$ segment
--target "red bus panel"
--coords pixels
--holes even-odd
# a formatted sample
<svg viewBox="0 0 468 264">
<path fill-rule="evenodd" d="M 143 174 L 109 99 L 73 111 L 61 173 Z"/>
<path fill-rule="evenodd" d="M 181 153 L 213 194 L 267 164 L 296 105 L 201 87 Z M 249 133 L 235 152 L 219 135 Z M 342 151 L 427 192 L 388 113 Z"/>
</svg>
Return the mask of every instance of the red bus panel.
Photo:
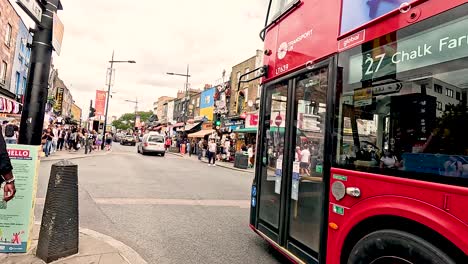
<svg viewBox="0 0 468 264">
<path fill-rule="evenodd" d="M 265 38 L 265 50 L 270 50 L 271 54 L 264 59 L 264 64 L 269 66 L 268 80 L 276 78 L 303 67 L 308 63 L 312 63 L 336 52 L 336 40 L 338 36 L 341 0 L 329 0 L 325 1 L 317 0 L 310 0 L 304 1 L 300 4 L 276 24 L 269 28 Z"/>
</svg>

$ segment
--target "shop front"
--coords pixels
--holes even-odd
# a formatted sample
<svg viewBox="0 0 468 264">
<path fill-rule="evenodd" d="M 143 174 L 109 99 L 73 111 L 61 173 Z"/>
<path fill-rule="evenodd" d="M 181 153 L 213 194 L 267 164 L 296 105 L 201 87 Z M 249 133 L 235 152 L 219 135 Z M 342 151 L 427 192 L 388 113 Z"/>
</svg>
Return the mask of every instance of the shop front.
<svg viewBox="0 0 468 264">
<path fill-rule="evenodd" d="M 243 146 L 253 145 L 255 147 L 257 137 L 258 123 L 258 112 L 256 112 L 252 113 L 246 114 L 244 127 L 235 129 L 233 131 L 235 135 L 235 141 L 236 151 L 241 151 Z"/>
</svg>

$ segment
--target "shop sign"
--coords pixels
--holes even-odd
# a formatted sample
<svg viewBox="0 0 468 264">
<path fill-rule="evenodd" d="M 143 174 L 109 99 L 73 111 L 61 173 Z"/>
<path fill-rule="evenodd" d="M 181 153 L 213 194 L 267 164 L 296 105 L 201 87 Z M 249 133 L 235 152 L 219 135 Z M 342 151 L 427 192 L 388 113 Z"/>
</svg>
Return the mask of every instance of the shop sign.
<svg viewBox="0 0 468 264">
<path fill-rule="evenodd" d="M 206 130 L 213 129 L 213 124 L 210 122 L 202 124 L 202 130 Z"/>
<path fill-rule="evenodd" d="M 256 114 L 247 114 L 245 121 L 245 126 L 246 128 L 251 127 L 257 127 L 258 125 L 258 113 L 254 113 Z"/>
<path fill-rule="evenodd" d="M 224 122 L 224 126 L 226 127 L 230 127 L 235 126 L 235 127 L 239 126 L 243 126 L 245 122 L 245 121 L 241 119 L 242 120 L 227 120 Z"/>
</svg>

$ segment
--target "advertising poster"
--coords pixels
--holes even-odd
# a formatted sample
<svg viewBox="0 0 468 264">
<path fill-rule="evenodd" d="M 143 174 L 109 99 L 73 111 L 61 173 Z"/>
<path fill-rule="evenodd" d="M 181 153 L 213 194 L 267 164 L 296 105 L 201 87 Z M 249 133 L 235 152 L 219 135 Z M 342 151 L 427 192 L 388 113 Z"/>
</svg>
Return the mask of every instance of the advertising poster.
<svg viewBox="0 0 468 264">
<path fill-rule="evenodd" d="M 281 189 L 282 171 L 282 163 L 283 163 L 281 159 L 278 159 L 276 162 L 276 167 L 275 176 L 276 174 L 275 181 L 275 193 L 279 194 L 281 193 Z"/>
<path fill-rule="evenodd" d="M 104 116 L 105 112 L 106 99 L 106 95 L 107 95 L 106 91 L 98 90 L 96 90 L 95 110 L 95 115 L 98 116 Z"/>
<path fill-rule="evenodd" d="M 400 7 L 404 3 L 412 1 L 407 0 L 343 0 L 343 9 L 341 25 L 341 34 L 345 33 L 359 27 Z"/>
<path fill-rule="evenodd" d="M 300 162 L 294 162 L 293 165 L 292 184 L 292 188 L 291 197 L 292 199 L 297 201 L 298 200 L 300 176 Z"/>
<path fill-rule="evenodd" d="M 34 210 L 39 162 L 38 155 L 40 146 L 18 145 L 11 144 L 6 146 L 10 157 L 13 168 L 13 172 L 15 179 L 16 194 L 14 198 L 7 203 L 3 202 L 3 186 L 0 191 L 1 192 L 2 200 L 0 203 L 0 253 L 24 253 L 28 251 L 32 237 L 32 230 L 34 223 Z"/>
</svg>

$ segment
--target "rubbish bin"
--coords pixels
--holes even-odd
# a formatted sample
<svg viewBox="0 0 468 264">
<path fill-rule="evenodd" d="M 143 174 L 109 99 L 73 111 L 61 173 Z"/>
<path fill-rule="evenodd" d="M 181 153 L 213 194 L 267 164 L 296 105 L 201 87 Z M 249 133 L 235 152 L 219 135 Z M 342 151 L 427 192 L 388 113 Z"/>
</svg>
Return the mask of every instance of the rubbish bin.
<svg viewBox="0 0 468 264">
<path fill-rule="evenodd" d="M 236 152 L 235 157 L 234 166 L 235 168 L 246 169 L 248 168 L 248 154 L 247 154 L 243 152 Z"/>
</svg>

